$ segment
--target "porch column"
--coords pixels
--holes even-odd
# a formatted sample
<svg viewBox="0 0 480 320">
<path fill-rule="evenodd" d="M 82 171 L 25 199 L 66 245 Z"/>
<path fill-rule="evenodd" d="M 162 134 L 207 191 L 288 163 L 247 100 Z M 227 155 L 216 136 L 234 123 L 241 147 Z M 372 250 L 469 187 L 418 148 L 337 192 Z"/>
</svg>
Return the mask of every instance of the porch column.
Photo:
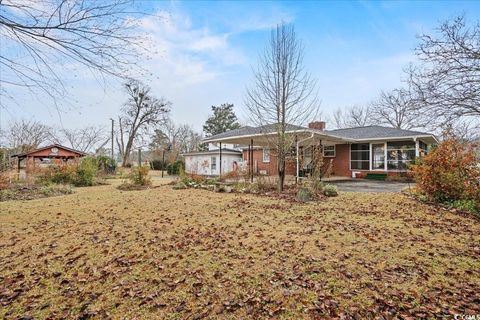
<svg viewBox="0 0 480 320">
<path fill-rule="evenodd" d="M 295 135 L 296 153 L 296 173 L 295 182 L 297 185 L 299 178 L 299 144 L 297 135 Z"/>
<path fill-rule="evenodd" d="M 419 141 L 418 139 L 414 138 L 415 144 L 415 157 L 418 158 L 420 156 Z"/>
<path fill-rule="evenodd" d="M 369 143 L 369 160 L 370 158 L 369 165 L 369 170 L 372 171 L 372 164 L 374 160 L 373 158 L 372 147 L 372 143 Z"/>
<path fill-rule="evenodd" d="M 254 168 L 253 163 L 253 155 L 254 157 L 253 150 L 253 139 L 251 139 L 251 182 L 253 183 Z"/>
<path fill-rule="evenodd" d="M 251 173 L 250 171 L 251 169 L 250 163 L 251 161 L 250 157 L 252 155 L 250 154 L 251 146 L 252 145 L 248 144 L 247 155 L 247 159 L 246 157 L 247 163 L 248 176 L 250 177 Z"/>
<path fill-rule="evenodd" d="M 321 167 L 317 169 L 320 170 L 320 181 L 322 180 L 323 176 L 323 164 L 324 166 L 323 159 L 324 161 L 323 152 L 323 146 L 322 139 L 320 139 L 319 142 L 319 157 L 321 157 Z M 318 159 L 317 160 L 318 162 Z"/>
<path fill-rule="evenodd" d="M 388 155 L 387 142 L 384 142 L 384 171 L 388 171 L 388 158 L 387 160 Z"/>
<path fill-rule="evenodd" d="M 219 177 L 221 177 L 222 173 L 222 144 L 220 141 L 219 146 Z"/>
</svg>

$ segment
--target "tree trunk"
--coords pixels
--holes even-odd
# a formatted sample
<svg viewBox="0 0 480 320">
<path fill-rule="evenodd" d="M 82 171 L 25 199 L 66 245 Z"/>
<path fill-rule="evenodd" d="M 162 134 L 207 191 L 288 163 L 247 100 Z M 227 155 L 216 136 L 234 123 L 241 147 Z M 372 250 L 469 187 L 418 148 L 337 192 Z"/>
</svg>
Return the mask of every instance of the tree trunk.
<svg viewBox="0 0 480 320">
<path fill-rule="evenodd" d="M 283 192 L 284 188 L 285 176 L 285 156 L 281 153 L 279 153 L 278 162 L 278 190 L 279 192 Z"/>
</svg>

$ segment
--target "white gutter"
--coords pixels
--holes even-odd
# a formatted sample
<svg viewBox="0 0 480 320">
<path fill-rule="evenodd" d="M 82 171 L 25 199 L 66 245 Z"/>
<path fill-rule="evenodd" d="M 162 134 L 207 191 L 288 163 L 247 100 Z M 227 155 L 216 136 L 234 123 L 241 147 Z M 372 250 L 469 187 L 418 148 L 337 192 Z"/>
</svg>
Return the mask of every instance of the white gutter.
<svg viewBox="0 0 480 320">
<path fill-rule="evenodd" d="M 431 138 L 438 143 L 438 139 L 433 135 L 426 134 L 426 135 L 405 136 L 393 137 L 388 137 L 370 138 L 355 139 L 354 142 L 373 141 L 381 141 L 392 140 L 396 140 L 413 139 L 414 141 L 419 138 Z"/>
<path fill-rule="evenodd" d="M 318 130 L 314 130 L 307 128 L 299 130 L 293 130 L 285 131 L 285 134 L 306 133 L 310 133 L 313 135 L 318 135 L 326 137 L 327 139 L 330 138 L 337 139 L 344 142 L 355 142 L 355 139 L 345 138 L 329 134 L 325 132 Z M 227 137 L 216 139 L 207 138 L 201 141 L 204 143 L 217 142 L 233 140 L 238 139 L 246 139 L 254 137 L 263 136 L 268 136 L 277 134 L 277 132 L 270 132 L 266 133 L 256 133 Z"/>
</svg>

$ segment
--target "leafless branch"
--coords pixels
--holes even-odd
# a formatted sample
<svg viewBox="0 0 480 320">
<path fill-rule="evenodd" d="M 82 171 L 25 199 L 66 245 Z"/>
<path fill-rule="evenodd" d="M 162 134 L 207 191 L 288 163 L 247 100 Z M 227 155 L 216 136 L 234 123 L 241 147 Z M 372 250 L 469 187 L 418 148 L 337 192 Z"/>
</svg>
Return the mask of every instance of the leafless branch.
<svg viewBox="0 0 480 320">
<path fill-rule="evenodd" d="M 289 124 L 298 125 L 304 125 L 315 117 L 318 112 L 318 101 L 316 95 L 316 82 L 303 67 L 304 47 L 297 38 L 293 25 L 279 25 L 272 31 L 270 41 L 261 56 L 257 69 L 254 74 L 256 84 L 248 89 L 245 103 L 250 115 L 251 122 L 257 126 L 274 125 L 277 133 L 271 140 L 270 144 L 278 159 L 279 191 L 283 190 L 285 174 L 285 161 L 288 152 L 294 144 L 294 139 L 285 134 Z"/>
<path fill-rule="evenodd" d="M 0 35 L 2 39 L 2 48 L 0 52 L 1 88 L 0 95 L 4 96 L 4 91 L 10 91 L 20 87 L 37 94 L 42 93 L 47 95 L 55 101 L 57 98 L 65 96 L 66 92 L 64 69 L 78 64 L 95 73 L 123 78 L 129 75 L 139 58 L 139 49 L 147 49 L 146 40 L 137 33 L 135 19 L 140 13 L 133 11 L 133 0 L 51 0 L 1 0 L 0 5 Z"/>
<path fill-rule="evenodd" d="M 335 111 L 333 115 L 334 121 L 336 128 L 344 128 L 359 127 L 368 125 L 377 124 L 372 117 L 370 108 L 367 106 L 353 106 L 351 107 L 340 108 Z"/>
<path fill-rule="evenodd" d="M 421 63 L 417 66 L 411 66 L 408 70 L 410 83 L 432 119 L 436 119 L 441 124 L 449 123 L 460 117 L 465 117 L 479 119 L 480 115 L 480 26 L 478 22 L 471 27 L 467 25 L 465 17 L 461 16 L 441 24 L 435 35 L 424 34 L 419 37 L 420 43 L 416 49 L 416 53 Z"/>
<path fill-rule="evenodd" d="M 164 98 L 157 99 L 151 93 L 151 89 L 147 86 L 136 80 L 129 80 L 124 86 L 128 99 L 122 109 L 122 114 L 119 118 L 119 136 L 117 136 L 117 142 L 122 158 L 122 166 L 126 165 L 135 142 L 142 139 L 141 133 L 147 133 L 149 127 L 158 126 L 165 122 L 170 109 L 171 103 Z"/>
</svg>

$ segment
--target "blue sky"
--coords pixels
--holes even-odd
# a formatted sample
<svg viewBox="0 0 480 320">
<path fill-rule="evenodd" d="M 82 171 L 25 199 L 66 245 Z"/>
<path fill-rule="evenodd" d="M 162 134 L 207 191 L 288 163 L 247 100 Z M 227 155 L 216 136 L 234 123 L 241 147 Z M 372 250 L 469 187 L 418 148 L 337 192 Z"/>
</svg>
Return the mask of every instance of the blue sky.
<svg viewBox="0 0 480 320">
<path fill-rule="evenodd" d="M 258 54 L 264 47 L 272 27 L 282 21 L 294 24 L 298 36 L 305 44 L 305 66 L 314 78 L 318 79 L 318 89 L 322 112 L 327 121 L 332 111 L 341 107 L 365 104 L 375 98 L 382 89 L 386 90 L 401 86 L 402 69 L 415 59 L 413 51 L 418 41 L 416 35 L 423 32 L 431 33 L 439 22 L 459 14 L 465 14 L 469 23 L 480 20 L 480 2 L 475 1 L 435 2 L 366 1 L 304 2 L 247 1 L 241 2 L 176 1 L 172 2 L 146 1 L 140 3 L 141 9 L 156 15 L 142 18 L 141 24 L 144 32 L 149 33 L 158 51 L 144 66 L 151 72 L 151 76 L 143 80 L 152 87 L 152 92 L 157 96 L 164 96 L 173 103 L 172 117 L 176 122 L 192 124 L 199 131 L 210 111 L 210 106 L 227 102 L 234 103 L 239 118 L 245 123 L 247 118 L 243 105 L 245 88 L 252 84 L 252 67 L 256 66 Z M 52 124 L 68 127 L 109 124 L 109 118 L 117 116 L 122 103 L 125 99 L 118 81 L 109 78 L 106 86 L 91 76 L 84 76 L 70 82 L 71 104 L 63 106 L 60 113 L 45 99 L 21 96 L 21 108 L 17 106 L 2 111 L 0 122 L 3 126 L 12 118 L 33 118 Z"/>
</svg>

